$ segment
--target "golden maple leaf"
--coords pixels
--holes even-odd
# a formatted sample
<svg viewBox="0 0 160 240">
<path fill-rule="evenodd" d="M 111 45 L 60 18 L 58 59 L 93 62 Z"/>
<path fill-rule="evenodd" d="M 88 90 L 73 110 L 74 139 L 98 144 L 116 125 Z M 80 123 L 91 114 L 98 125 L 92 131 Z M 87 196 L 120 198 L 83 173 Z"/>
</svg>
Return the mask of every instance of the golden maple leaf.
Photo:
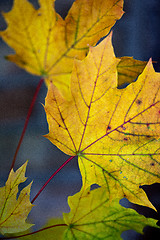
<svg viewBox="0 0 160 240">
<path fill-rule="evenodd" d="M 49 133 L 46 137 L 54 144 L 67 154 L 74 156 L 79 155 L 79 164 L 84 186 L 87 187 L 94 183 L 107 187 L 108 194 L 114 198 L 115 196 L 126 197 L 131 201 L 135 203 L 153 207 L 147 198 L 143 190 L 138 188 L 140 185 L 149 184 L 160 181 L 160 149 L 159 145 L 160 127 L 160 73 L 156 73 L 153 68 L 151 60 L 150 60 L 142 73 L 138 78 L 136 82 L 130 84 L 124 89 L 117 89 L 117 66 L 120 60 L 116 59 L 112 47 L 110 34 L 105 40 L 95 47 L 91 47 L 88 55 L 83 61 L 75 60 L 71 80 L 71 91 L 72 97 L 69 102 L 63 98 L 52 84 L 50 85 L 46 99 L 45 107 L 49 126 Z"/>
<path fill-rule="evenodd" d="M 70 83 L 70 74 L 72 70 L 74 58 L 83 59 L 88 51 L 88 45 L 95 45 L 100 38 L 109 33 L 110 29 L 123 14 L 123 0 L 76 0 L 69 11 L 67 16 L 64 21 L 54 9 L 54 0 L 39 0 L 40 9 L 36 10 L 27 0 L 14 0 L 14 5 L 11 11 L 8 13 L 3 14 L 8 25 L 7 29 L 0 34 L 6 43 L 15 50 L 16 54 L 14 55 L 8 56 L 8 59 L 14 62 L 18 65 L 31 73 L 44 77 L 47 84 L 51 81 L 58 87 L 65 96 L 69 95 L 68 90 Z"/>
</svg>

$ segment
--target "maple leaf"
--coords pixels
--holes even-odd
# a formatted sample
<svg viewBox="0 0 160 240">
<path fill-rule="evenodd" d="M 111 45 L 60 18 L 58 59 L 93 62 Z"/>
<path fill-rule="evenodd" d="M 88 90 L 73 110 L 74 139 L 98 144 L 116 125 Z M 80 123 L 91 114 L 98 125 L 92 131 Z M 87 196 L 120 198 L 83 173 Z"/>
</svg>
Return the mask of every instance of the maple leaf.
<svg viewBox="0 0 160 240">
<path fill-rule="evenodd" d="M 50 85 L 46 99 L 45 107 L 49 129 L 49 133 L 46 137 L 66 154 L 74 156 L 79 155 L 79 165 L 82 176 L 83 185 L 87 187 L 95 183 L 101 186 L 106 186 L 108 190 L 108 194 L 114 198 L 115 196 L 126 197 L 132 202 L 153 208 L 146 195 L 143 190 L 139 188 L 140 185 L 149 184 L 156 182 L 160 182 L 160 163 L 159 159 L 160 151 L 159 145 L 160 125 L 160 74 L 155 72 L 150 59 L 142 74 L 138 78 L 136 82 L 130 84 L 124 89 L 117 89 L 117 64 L 121 61 L 115 58 L 111 41 L 111 34 L 96 47 L 91 47 L 88 55 L 83 61 L 75 60 L 71 81 L 71 91 L 72 97 L 69 102 L 63 98 L 52 84 Z"/>
<path fill-rule="evenodd" d="M 17 198 L 18 188 L 19 184 L 25 181 L 26 179 L 25 175 L 27 162 L 19 168 L 15 173 L 12 168 L 12 170 L 11 170 L 7 181 L 5 185 L 5 186 L 0 188 L 0 231 L 2 234 L 9 233 L 14 233 L 27 230 L 29 228 L 34 225 L 25 222 L 28 215 L 31 210 L 33 205 L 31 204 L 29 199 L 30 195 L 30 191 L 31 185 L 32 183 L 27 186 L 21 191 L 19 196 L 17 200 Z"/>
<path fill-rule="evenodd" d="M 39 0 L 40 9 L 36 10 L 27 0 L 14 0 L 14 5 L 11 11 L 8 13 L 3 14 L 8 25 L 8 28 L 0 34 L 5 42 L 16 51 L 15 55 L 8 56 L 8 59 L 14 62 L 18 65 L 31 73 L 44 77 L 47 84 L 51 81 L 58 87 L 65 96 L 68 96 L 68 88 L 70 84 L 70 75 L 73 65 L 73 58 L 83 59 L 88 51 L 88 45 L 95 45 L 100 38 L 109 33 L 110 29 L 123 14 L 122 8 L 123 6 L 123 0 L 76 0 L 69 11 L 67 16 L 64 21 L 54 9 L 54 0 Z"/>
<path fill-rule="evenodd" d="M 121 240 L 121 233 L 127 230 L 131 229 L 143 234 L 143 228 L 148 225 L 155 227 L 159 227 L 156 224 L 156 220 L 148 219 L 143 216 L 139 214 L 134 210 L 125 208 L 120 205 L 118 199 L 114 199 L 113 201 L 109 201 L 109 197 L 106 193 L 106 188 L 99 188 L 91 191 L 88 189 L 84 191 L 83 190 L 73 196 L 68 198 L 68 202 L 71 209 L 70 213 L 64 214 L 64 219 L 68 226 L 68 228 L 64 234 L 64 240 L 71 239 L 77 240 L 82 239 L 87 239 L 89 240 L 94 239 L 101 240 L 99 239 L 117 240 Z"/>
<path fill-rule="evenodd" d="M 120 61 L 117 67 L 118 75 L 118 85 L 120 86 L 124 84 L 125 83 L 131 83 L 136 80 L 137 77 L 141 74 L 145 67 L 147 63 L 147 62 L 134 59 L 131 57 L 122 57 L 121 56 Z"/>
</svg>

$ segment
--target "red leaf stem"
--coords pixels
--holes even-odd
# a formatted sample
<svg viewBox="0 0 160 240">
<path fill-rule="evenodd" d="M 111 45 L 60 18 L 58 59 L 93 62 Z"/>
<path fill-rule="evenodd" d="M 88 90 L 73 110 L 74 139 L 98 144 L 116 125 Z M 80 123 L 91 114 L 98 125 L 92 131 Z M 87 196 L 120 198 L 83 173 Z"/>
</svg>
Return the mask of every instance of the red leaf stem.
<svg viewBox="0 0 160 240">
<path fill-rule="evenodd" d="M 35 104 L 35 102 L 37 98 L 39 91 L 44 80 L 45 79 L 40 79 L 39 83 L 38 84 L 34 95 L 30 106 L 28 112 L 25 122 L 22 133 L 21 132 L 21 136 L 18 143 L 14 156 L 11 166 L 10 170 L 14 167 L 17 155 L 19 151 L 21 144 L 23 140 L 26 129 L 28 125 L 29 120 L 34 106 Z"/>
<path fill-rule="evenodd" d="M 58 172 L 68 163 L 76 156 L 72 156 L 64 162 L 52 175 L 46 182 L 39 191 L 36 195 L 31 202 L 32 203 L 33 203 L 44 189 L 47 185 Z"/>
<path fill-rule="evenodd" d="M 3 238 L 0 237 L 1 240 L 10 239 L 15 239 L 27 236 L 35 234 L 45 230 L 47 230 L 51 228 L 62 226 L 68 226 L 65 224 L 56 224 L 58 225 L 54 225 L 46 227 L 36 231 L 29 233 L 21 235 L 9 237 L 1 237 Z"/>
</svg>

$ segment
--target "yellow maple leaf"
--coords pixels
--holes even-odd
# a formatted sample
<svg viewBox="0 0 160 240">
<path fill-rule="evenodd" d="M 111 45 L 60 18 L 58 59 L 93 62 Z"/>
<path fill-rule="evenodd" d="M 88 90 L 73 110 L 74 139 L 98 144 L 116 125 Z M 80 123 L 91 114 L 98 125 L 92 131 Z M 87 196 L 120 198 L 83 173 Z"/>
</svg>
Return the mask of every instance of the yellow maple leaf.
<svg viewBox="0 0 160 240">
<path fill-rule="evenodd" d="M 15 50 L 16 54 L 14 55 L 8 56 L 8 59 L 14 62 L 18 65 L 31 73 L 44 77 L 47 84 L 51 81 L 60 89 L 64 96 L 68 96 L 68 90 L 70 83 L 70 74 L 72 70 L 74 58 L 83 59 L 88 51 L 88 45 L 95 45 L 100 38 L 109 33 L 111 28 L 122 15 L 123 0 L 101 0 L 97 1 L 93 0 L 76 0 L 73 4 L 65 20 L 63 20 L 54 8 L 54 0 L 39 0 L 40 7 L 37 11 L 27 0 L 14 0 L 14 5 L 11 11 L 8 13 L 3 14 L 8 25 L 7 29 L 0 34 L 6 43 Z"/>
<path fill-rule="evenodd" d="M 30 191 L 31 185 L 32 183 L 27 186 L 21 191 L 19 196 L 17 200 L 18 186 L 20 186 L 18 185 L 26 180 L 25 174 L 27 161 L 24 165 L 22 165 L 15 173 L 12 168 L 7 181 L 5 185 L 5 186 L 0 188 L 0 231 L 2 234 L 9 233 L 14 233 L 24 231 L 34 225 L 32 224 L 26 223 L 26 219 L 33 206 L 30 202 L 29 198 L 30 196 Z"/>
<path fill-rule="evenodd" d="M 160 73 L 155 73 L 150 59 L 142 74 L 139 76 L 137 81 L 129 85 L 124 89 L 117 89 L 117 73 L 116 69 L 119 62 L 115 57 L 111 42 L 111 35 L 95 47 L 91 47 L 88 55 L 83 61 L 75 60 L 71 81 L 71 91 L 72 97 L 70 101 L 65 100 L 51 83 L 46 99 L 45 107 L 49 126 L 49 133 L 46 137 L 54 144 L 67 154 L 74 156 L 79 155 L 79 164 L 84 186 L 88 187 L 92 184 L 96 183 L 102 186 L 105 185 L 108 190 L 108 194 L 112 196 L 126 197 L 131 201 L 135 203 L 153 207 L 148 200 L 144 191 L 138 187 L 144 184 L 151 184 L 155 182 L 160 182 L 160 149 L 159 145 L 160 127 Z"/>
<path fill-rule="evenodd" d="M 118 75 L 118 85 L 120 86 L 124 84 L 125 83 L 131 83 L 141 74 L 145 67 L 147 63 L 147 62 L 134 59 L 131 57 L 122 57 L 121 56 L 120 61 L 117 67 Z"/>
</svg>

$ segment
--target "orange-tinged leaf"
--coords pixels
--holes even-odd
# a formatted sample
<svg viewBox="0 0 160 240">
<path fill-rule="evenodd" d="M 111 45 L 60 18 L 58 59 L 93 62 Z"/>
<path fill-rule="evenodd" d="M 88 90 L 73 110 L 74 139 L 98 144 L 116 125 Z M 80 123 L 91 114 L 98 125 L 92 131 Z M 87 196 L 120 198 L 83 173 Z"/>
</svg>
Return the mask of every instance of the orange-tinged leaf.
<svg viewBox="0 0 160 240">
<path fill-rule="evenodd" d="M 111 35 L 95 47 L 91 47 L 87 58 L 82 61 L 75 60 L 71 81 L 71 87 L 72 99 L 69 101 L 65 100 L 52 85 L 49 88 L 45 106 L 49 128 L 49 133 L 47 136 L 49 140 L 67 154 L 79 156 L 79 164 L 82 176 L 84 186 L 87 187 L 95 183 L 106 186 L 110 195 L 113 196 L 126 197 L 131 201 L 135 203 L 153 207 L 147 198 L 144 192 L 139 186 L 145 184 L 151 184 L 155 182 L 160 182 L 160 143 L 159 139 L 160 133 L 160 73 L 156 73 L 153 68 L 151 60 L 148 63 L 142 74 L 138 77 L 137 81 L 129 85 L 124 89 L 116 89 L 117 77 L 116 68 L 118 61 L 114 55 L 111 43 Z"/>
<path fill-rule="evenodd" d="M 118 85 L 120 86 L 124 84 L 125 83 L 131 83 L 141 74 L 145 67 L 147 63 L 146 61 L 142 61 L 134 59 L 131 57 L 121 57 L 117 68 L 118 74 Z"/>
<path fill-rule="evenodd" d="M 70 74 L 72 70 L 74 58 L 83 59 L 88 51 L 88 45 L 95 45 L 100 38 L 109 33 L 111 28 L 122 15 L 123 0 L 76 0 L 73 4 L 67 16 L 64 21 L 55 11 L 54 6 L 54 0 L 39 0 L 40 7 L 37 11 L 33 7 L 27 0 L 14 0 L 14 6 L 10 12 L 3 14 L 8 25 L 7 29 L 0 34 L 5 42 L 15 50 L 16 54 L 14 55 L 8 56 L 8 59 L 14 62 L 31 73 L 34 74 L 39 75 L 45 78 L 47 84 L 51 81 L 60 89 L 64 96 L 68 96 L 68 90 L 70 83 Z"/>
<path fill-rule="evenodd" d="M 30 192 L 31 184 L 30 184 L 23 189 L 17 199 L 18 188 L 19 184 L 25 181 L 26 179 L 25 175 L 27 162 L 19 168 L 15 173 L 12 168 L 12 170 L 11 170 L 7 181 L 5 185 L 5 186 L 0 188 L 0 231 L 2 234 L 9 233 L 14 233 L 24 231 L 31 227 L 33 224 L 26 223 L 26 219 L 33 206 L 30 202 L 29 198 L 30 196 Z"/>
</svg>

